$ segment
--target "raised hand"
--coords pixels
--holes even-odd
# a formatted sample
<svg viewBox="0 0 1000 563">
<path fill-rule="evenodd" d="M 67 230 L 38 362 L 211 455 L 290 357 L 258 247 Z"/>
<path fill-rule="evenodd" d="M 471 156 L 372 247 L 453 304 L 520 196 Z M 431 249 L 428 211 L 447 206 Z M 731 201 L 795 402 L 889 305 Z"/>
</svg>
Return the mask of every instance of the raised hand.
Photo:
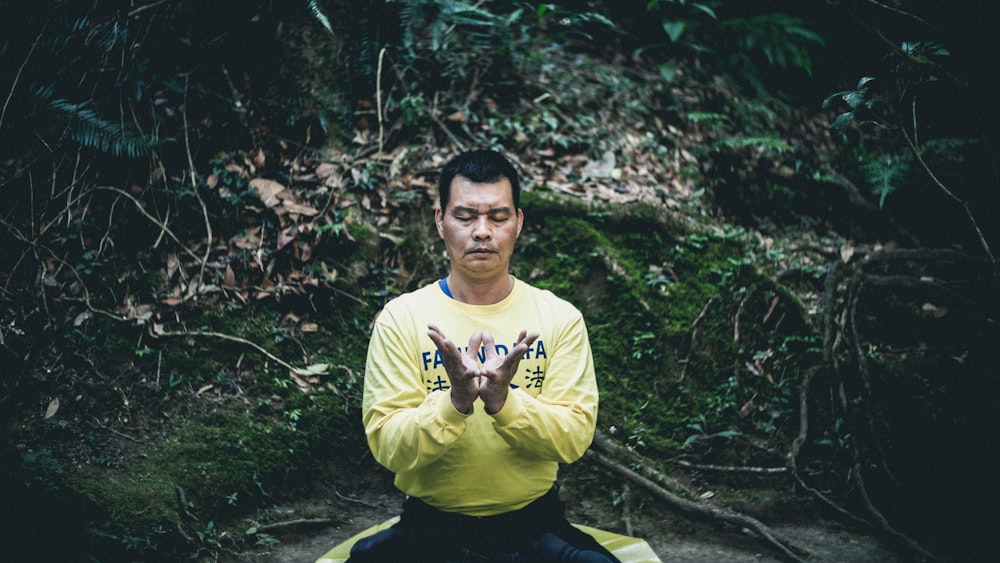
<svg viewBox="0 0 1000 563">
<path fill-rule="evenodd" d="M 481 367 L 480 378 L 479 395 L 483 400 L 488 413 L 493 414 L 497 412 L 504 406 L 511 382 L 516 373 L 521 359 L 528 348 L 540 335 L 536 332 L 529 334 L 522 329 L 514 346 L 505 357 L 498 355 L 493 337 L 488 332 L 483 332 L 481 337 L 485 352 L 485 359 Z"/>
<path fill-rule="evenodd" d="M 482 342 L 482 331 L 475 331 L 470 338 L 467 350 L 464 354 L 460 352 L 455 344 L 436 326 L 432 324 L 428 326 L 428 335 L 441 353 L 446 371 L 451 382 L 451 399 L 454 406 L 459 412 L 468 413 L 479 394 L 480 380 L 480 368 L 477 355 Z"/>
<path fill-rule="evenodd" d="M 506 356 L 497 355 L 494 338 L 488 332 L 476 331 L 471 335 L 466 353 L 462 353 L 452 341 L 436 326 L 432 324 L 428 326 L 428 335 L 441 353 L 445 368 L 451 382 L 451 401 L 459 412 L 468 413 L 477 397 L 482 398 L 488 413 L 493 414 L 499 411 L 505 404 L 510 384 L 517 371 L 521 359 L 528 348 L 540 335 L 536 332 L 529 334 L 525 331 L 521 331 L 514 346 Z M 478 355 L 480 347 L 485 348 L 484 361 L 480 366 Z"/>
</svg>

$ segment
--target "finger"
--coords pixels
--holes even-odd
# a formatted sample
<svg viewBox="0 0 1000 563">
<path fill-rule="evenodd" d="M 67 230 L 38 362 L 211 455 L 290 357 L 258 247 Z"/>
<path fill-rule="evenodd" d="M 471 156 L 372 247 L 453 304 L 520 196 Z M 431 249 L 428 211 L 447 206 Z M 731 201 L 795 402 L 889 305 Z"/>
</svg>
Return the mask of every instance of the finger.
<svg viewBox="0 0 1000 563">
<path fill-rule="evenodd" d="M 532 332 L 528 334 L 526 330 L 522 330 L 519 336 L 517 341 L 517 345 L 524 344 L 526 349 L 540 337 L 540 332 Z"/>
<path fill-rule="evenodd" d="M 475 331 L 470 337 L 468 349 L 466 353 L 467 357 L 475 363 L 478 363 L 478 358 L 479 350 L 483 343 L 484 335 L 484 331 Z"/>
<path fill-rule="evenodd" d="M 450 348 L 455 347 L 437 326 L 430 324 L 429 323 L 427 335 L 435 344 L 442 353 L 448 352 Z"/>
<path fill-rule="evenodd" d="M 497 357 L 495 341 L 492 335 L 488 332 L 482 330 L 482 344 L 485 349 L 484 362 L 485 363 Z"/>
<path fill-rule="evenodd" d="M 529 333 L 525 330 L 522 330 L 515 344 L 514 348 L 509 355 L 519 360 L 521 357 L 534 342 L 540 337 L 540 333 L 536 332 Z"/>
</svg>

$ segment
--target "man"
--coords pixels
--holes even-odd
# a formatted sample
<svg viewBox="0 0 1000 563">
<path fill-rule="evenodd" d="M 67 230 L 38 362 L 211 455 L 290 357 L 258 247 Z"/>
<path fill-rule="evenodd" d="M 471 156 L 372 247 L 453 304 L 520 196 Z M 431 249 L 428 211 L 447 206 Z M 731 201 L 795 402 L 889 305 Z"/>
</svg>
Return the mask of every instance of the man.
<svg viewBox="0 0 1000 563">
<path fill-rule="evenodd" d="M 497 151 L 479 150 L 458 155 L 443 168 L 439 181 L 440 205 L 434 214 L 451 265 L 446 278 L 388 302 L 375 323 L 368 351 L 363 404 L 364 425 L 370 447 L 377 461 L 395 473 L 395 485 L 407 495 L 399 524 L 356 543 L 350 561 L 553 561 L 604 562 L 617 560 L 594 540 L 567 523 L 555 483 L 559 463 L 570 463 L 580 458 L 592 442 L 599 398 L 586 326 L 579 310 L 550 293 L 530 286 L 509 274 L 510 259 L 523 225 L 518 174 Z"/>
</svg>

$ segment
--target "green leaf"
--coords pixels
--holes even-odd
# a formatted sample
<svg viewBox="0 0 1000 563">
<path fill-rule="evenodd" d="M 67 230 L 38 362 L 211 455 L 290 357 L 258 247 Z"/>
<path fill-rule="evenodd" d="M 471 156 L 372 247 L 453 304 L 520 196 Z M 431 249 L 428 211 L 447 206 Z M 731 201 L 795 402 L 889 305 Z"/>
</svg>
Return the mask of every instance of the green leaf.
<svg viewBox="0 0 1000 563">
<path fill-rule="evenodd" d="M 854 118 L 854 112 L 846 112 L 839 115 L 831 125 L 830 128 L 838 132 L 842 132 L 850 123 Z"/>
<path fill-rule="evenodd" d="M 715 20 L 718 20 L 718 18 L 714 11 L 708 6 L 701 4 L 692 4 L 692 8 L 693 7 L 705 13 Z"/>
<path fill-rule="evenodd" d="M 664 30 L 670 38 L 672 42 L 677 42 L 684 32 L 686 24 L 682 21 L 665 21 L 661 24 Z"/>
<path fill-rule="evenodd" d="M 863 89 L 867 84 L 876 79 L 873 77 L 867 76 L 860 78 L 856 88 L 859 90 Z"/>
<path fill-rule="evenodd" d="M 845 93 L 841 98 L 850 106 L 853 111 L 857 109 L 865 102 L 865 98 L 862 92 L 856 91 L 851 91 Z"/>
<path fill-rule="evenodd" d="M 667 82 L 672 82 L 676 76 L 678 69 L 677 65 L 663 63 L 658 66 L 661 74 Z"/>
</svg>

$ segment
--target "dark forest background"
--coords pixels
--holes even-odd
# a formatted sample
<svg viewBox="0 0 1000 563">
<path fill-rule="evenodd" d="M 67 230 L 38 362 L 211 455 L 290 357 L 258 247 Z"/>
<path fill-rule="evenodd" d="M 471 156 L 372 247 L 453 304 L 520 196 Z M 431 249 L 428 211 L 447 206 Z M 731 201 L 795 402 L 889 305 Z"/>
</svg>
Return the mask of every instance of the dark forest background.
<svg viewBox="0 0 1000 563">
<path fill-rule="evenodd" d="M 287 0 L 1 0 L 0 11 L 0 255 L 0 550 L 24 561 L 63 557 L 108 561 L 212 557 L 279 542 L 265 527 L 281 519 L 275 498 L 306 495 L 339 474 L 363 471 L 366 454 L 359 413 L 368 327 L 385 300 L 435 279 L 447 266 L 430 225 L 437 169 L 457 151 L 484 145 L 509 153 L 525 178 L 528 225 L 515 261 L 516 275 L 568 298 L 585 312 L 602 374 L 601 444 L 630 458 L 619 463 L 663 475 L 674 495 L 707 505 L 739 507 L 741 491 L 764 489 L 875 534 L 907 559 L 982 560 L 997 557 L 997 383 L 1000 121 L 995 10 L 986 0 L 631 1 Z M 705 498 L 708 486 L 729 488 L 732 497 Z M 808 557 L 779 540 L 787 558 Z"/>
</svg>

